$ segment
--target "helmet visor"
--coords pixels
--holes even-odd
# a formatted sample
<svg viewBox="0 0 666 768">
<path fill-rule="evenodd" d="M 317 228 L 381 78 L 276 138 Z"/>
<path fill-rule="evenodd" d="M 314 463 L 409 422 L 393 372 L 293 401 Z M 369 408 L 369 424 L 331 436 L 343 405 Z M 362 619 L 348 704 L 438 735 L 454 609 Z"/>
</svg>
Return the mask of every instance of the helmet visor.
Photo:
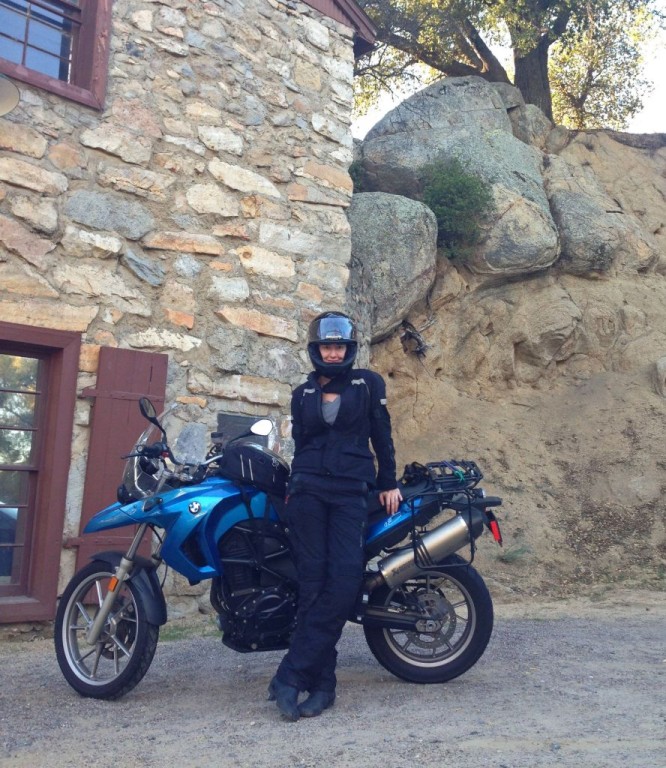
<svg viewBox="0 0 666 768">
<path fill-rule="evenodd" d="M 309 342 L 326 343 L 344 343 L 356 340 L 356 333 L 354 325 L 350 318 L 342 316 L 331 316 L 322 318 L 313 323 L 310 329 Z"/>
</svg>

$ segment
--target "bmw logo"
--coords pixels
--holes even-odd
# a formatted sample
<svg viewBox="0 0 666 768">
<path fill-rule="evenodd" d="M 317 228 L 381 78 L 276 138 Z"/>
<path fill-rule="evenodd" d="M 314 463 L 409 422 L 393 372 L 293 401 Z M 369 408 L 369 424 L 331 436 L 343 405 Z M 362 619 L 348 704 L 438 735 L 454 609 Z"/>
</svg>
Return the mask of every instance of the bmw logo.
<svg viewBox="0 0 666 768">
<path fill-rule="evenodd" d="M 200 513 L 202 509 L 202 507 L 201 503 L 197 501 L 194 501 L 189 504 L 188 509 L 188 510 L 191 514 L 196 515 Z"/>
</svg>

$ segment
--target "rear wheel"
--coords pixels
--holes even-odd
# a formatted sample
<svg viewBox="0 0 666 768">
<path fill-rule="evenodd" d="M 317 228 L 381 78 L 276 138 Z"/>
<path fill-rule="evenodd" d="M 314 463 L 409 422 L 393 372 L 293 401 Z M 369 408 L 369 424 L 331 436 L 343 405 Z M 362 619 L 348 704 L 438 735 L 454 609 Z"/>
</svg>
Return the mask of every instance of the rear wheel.
<svg viewBox="0 0 666 768">
<path fill-rule="evenodd" d="M 140 593 L 131 580 L 122 585 L 98 640 L 93 646 L 87 642 L 86 635 L 108 590 L 109 580 L 114 575 L 112 566 L 100 561 L 94 561 L 79 571 L 68 585 L 60 600 L 55 621 L 55 644 L 58 663 L 68 683 L 83 696 L 104 699 L 117 699 L 133 689 L 144 676 L 152 662 L 159 636 L 159 626 L 148 623 L 145 608 Z"/>
<path fill-rule="evenodd" d="M 394 588 L 386 586 L 376 589 L 370 596 L 370 605 L 390 607 L 398 611 L 420 611 L 425 618 L 417 630 L 392 629 L 364 626 L 366 640 L 375 658 L 391 673 L 407 681 L 419 683 L 444 683 L 462 674 L 477 662 L 485 650 L 491 636 L 493 624 L 493 610 L 491 597 L 483 580 L 476 570 L 457 556 L 452 556 L 437 570 L 428 570 Z"/>
</svg>

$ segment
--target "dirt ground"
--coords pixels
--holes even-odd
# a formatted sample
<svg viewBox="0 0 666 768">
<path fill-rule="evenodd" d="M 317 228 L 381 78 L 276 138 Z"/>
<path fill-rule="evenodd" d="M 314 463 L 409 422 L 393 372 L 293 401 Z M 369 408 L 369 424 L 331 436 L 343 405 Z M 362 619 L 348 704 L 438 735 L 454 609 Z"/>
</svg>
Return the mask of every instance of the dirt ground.
<svg viewBox="0 0 666 768">
<path fill-rule="evenodd" d="M 601 593 L 594 599 L 496 605 L 496 623 L 492 641 L 480 662 L 464 676 L 444 685 L 423 686 L 401 682 L 382 669 L 371 656 L 359 626 L 347 625 L 340 646 L 338 698 L 334 707 L 318 718 L 291 723 L 282 720 L 274 704 L 266 700 L 266 686 L 282 654 L 237 654 L 222 645 L 208 618 L 167 626 L 148 674 L 135 690 L 117 703 L 80 698 L 65 682 L 57 666 L 51 639 L 0 643 L 0 767 L 5 768 L 111 768 L 118 766 L 198 768 L 237 766 L 244 768 L 407 768 L 414 766 L 455 766 L 459 768 L 539 768 L 546 765 L 573 768 L 664 768 L 666 764 L 666 596 L 663 592 L 623 591 Z"/>
</svg>

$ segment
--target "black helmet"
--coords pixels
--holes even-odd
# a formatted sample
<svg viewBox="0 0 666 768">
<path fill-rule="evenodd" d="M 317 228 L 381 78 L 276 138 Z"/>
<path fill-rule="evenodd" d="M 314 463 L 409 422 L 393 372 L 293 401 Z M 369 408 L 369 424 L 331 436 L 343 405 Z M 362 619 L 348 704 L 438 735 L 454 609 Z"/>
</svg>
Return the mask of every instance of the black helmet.
<svg viewBox="0 0 666 768">
<path fill-rule="evenodd" d="M 323 313 L 314 318 L 309 327 L 308 334 L 308 353 L 317 374 L 331 378 L 347 372 L 352 366 L 356 357 L 358 345 L 356 327 L 353 321 L 344 313 L 332 311 Z M 342 344 L 346 346 L 345 359 L 340 363 L 325 363 L 320 355 L 319 344 Z"/>
</svg>

